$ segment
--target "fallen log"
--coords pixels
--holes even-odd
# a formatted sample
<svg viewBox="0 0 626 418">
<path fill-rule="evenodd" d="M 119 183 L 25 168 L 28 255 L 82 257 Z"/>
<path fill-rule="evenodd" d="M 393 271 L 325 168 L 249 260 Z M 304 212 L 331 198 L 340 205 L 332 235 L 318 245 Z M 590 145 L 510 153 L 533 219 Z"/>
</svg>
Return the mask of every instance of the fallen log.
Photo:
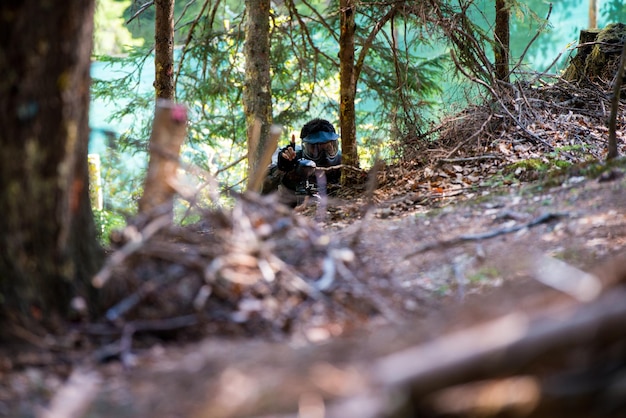
<svg viewBox="0 0 626 418">
<path fill-rule="evenodd" d="M 398 412 L 388 416 L 405 417 L 407 408 L 412 411 L 418 410 L 425 416 L 476 416 L 478 410 L 483 417 L 509 416 L 511 403 L 520 402 L 515 416 L 534 417 L 617 416 L 626 409 L 626 388 L 623 383 L 626 370 L 626 288 L 619 286 L 588 304 L 573 304 L 552 313 L 531 318 L 520 312 L 515 312 L 490 322 L 444 336 L 436 340 L 391 354 L 376 361 L 370 369 L 372 385 L 388 399 L 404 398 L 406 403 L 393 408 Z M 489 398 L 490 406 L 485 406 L 485 396 Z M 340 403 L 337 411 L 345 411 Z M 390 408 L 384 401 L 381 407 Z"/>
</svg>

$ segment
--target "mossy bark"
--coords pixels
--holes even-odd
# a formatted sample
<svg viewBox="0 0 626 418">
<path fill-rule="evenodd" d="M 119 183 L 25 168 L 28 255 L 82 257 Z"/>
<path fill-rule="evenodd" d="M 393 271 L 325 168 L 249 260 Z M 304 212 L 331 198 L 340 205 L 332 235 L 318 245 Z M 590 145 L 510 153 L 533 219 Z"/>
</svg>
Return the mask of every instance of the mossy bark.
<svg viewBox="0 0 626 418">
<path fill-rule="evenodd" d="M 563 74 L 563 78 L 568 81 L 594 81 L 599 78 L 609 81 L 615 76 L 621 51 L 621 47 L 626 39 L 626 25 L 619 23 L 607 25 L 603 30 L 595 29 L 584 30 L 580 32 L 578 54 L 573 58 Z"/>
<path fill-rule="evenodd" d="M 93 28 L 94 0 L 69 0 L 58 3 L 44 1 L 2 2 L 0 6 L 0 71 L 3 75 L 0 88 L 0 214 L 0 316 L 10 312 L 45 322 L 68 312 L 71 298 L 78 294 L 87 295 L 91 276 L 100 265 L 102 254 L 97 239 L 89 200 L 87 151 L 89 132 L 88 120 L 90 79 L 89 75 Z"/>
<path fill-rule="evenodd" d="M 249 173 L 259 173 L 257 167 L 260 163 L 265 149 L 269 146 L 270 128 L 272 121 L 272 104 L 270 70 L 270 41 L 269 34 L 270 0 L 246 0 L 247 22 L 245 43 L 244 48 L 246 60 L 245 67 L 245 83 L 243 93 L 244 110 L 246 118 L 248 149 L 248 157 Z M 260 132 L 255 133 L 255 126 L 258 120 L 261 124 Z"/>
<path fill-rule="evenodd" d="M 356 6 L 353 0 L 340 0 L 340 32 L 339 47 L 340 69 L 340 124 L 341 132 L 342 164 L 358 167 L 359 163 L 356 139 L 355 102 L 356 89 L 355 66 L 355 37 L 356 25 L 355 20 L 356 10 Z M 342 175 L 342 183 L 346 183 L 346 177 Z"/>
</svg>

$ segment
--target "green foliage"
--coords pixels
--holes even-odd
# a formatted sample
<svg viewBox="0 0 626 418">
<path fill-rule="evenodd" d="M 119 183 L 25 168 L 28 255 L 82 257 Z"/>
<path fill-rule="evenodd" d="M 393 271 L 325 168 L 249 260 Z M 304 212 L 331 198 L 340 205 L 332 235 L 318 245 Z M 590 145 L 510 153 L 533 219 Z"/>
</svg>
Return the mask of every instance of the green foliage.
<svg viewBox="0 0 626 418">
<path fill-rule="evenodd" d="M 177 58 L 180 66 L 177 75 L 177 99 L 189 105 L 191 123 L 190 140 L 224 147 L 226 142 L 243 150 L 246 129 L 241 104 L 244 59 L 242 52 L 244 37 L 242 26 L 244 16 L 240 7 L 225 7 L 212 13 L 193 16 L 191 7 L 179 21 L 197 22 L 193 27 L 192 42 L 184 45 Z M 336 123 L 338 110 L 338 83 L 337 40 L 338 15 L 332 8 L 326 9 L 320 5 L 315 8 L 289 2 L 275 7 L 272 23 L 272 91 L 274 99 L 274 121 L 290 131 L 298 131 L 302 123 L 313 117 L 325 117 Z M 432 105 L 427 97 L 440 89 L 436 77 L 444 61 L 443 55 L 427 58 L 419 57 L 418 47 L 426 43 L 418 34 L 415 18 L 401 17 L 395 27 L 403 27 L 403 36 L 395 40 L 402 54 L 392 52 L 390 29 L 382 30 L 382 40 L 376 42 L 366 60 L 359 84 L 359 123 L 389 128 L 389 116 L 403 124 L 402 132 L 419 123 L 421 110 Z M 94 88 L 99 98 L 108 93 L 120 97 L 136 97 L 137 73 L 126 75 L 106 86 L 97 81 Z M 358 42 L 363 42 L 386 8 L 378 7 L 377 11 L 367 8 L 368 14 L 361 17 Z M 152 104 L 142 97 L 132 100 L 115 118 L 139 113 L 137 108 Z M 138 67 L 143 66 L 145 50 L 138 50 L 116 62 Z M 143 137 L 134 133 L 123 141 L 125 146 L 132 144 L 131 137 Z M 145 11 L 140 17 L 145 24 L 151 17 Z M 393 77 L 388 77 L 388 72 L 380 69 L 394 67 Z M 389 94 L 390 91 L 399 91 L 401 95 Z"/>
<path fill-rule="evenodd" d="M 95 24 L 94 35 L 94 55 L 113 55 L 125 53 L 128 49 L 143 45 L 143 38 L 134 38 L 125 25 L 125 21 L 122 15 L 124 10 L 130 6 L 132 0 L 97 0 L 94 20 Z"/>
<path fill-rule="evenodd" d="M 125 10 L 123 10 L 123 18 L 125 22 L 130 22 L 126 25 L 134 37 L 144 39 L 148 45 L 154 45 L 154 25 L 155 13 L 153 5 L 146 1 L 142 0 L 123 0 L 127 5 Z M 191 1 L 185 2 L 178 1 L 174 3 L 175 29 L 175 43 L 178 44 L 184 42 L 188 34 L 192 19 L 198 14 L 204 2 Z M 227 2 L 217 2 L 216 7 L 228 8 L 228 3 L 234 3 L 236 8 L 242 5 L 231 0 Z"/>
<path fill-rule="evenodd" d="M 112 231 L 122 229 L 126 224 L 125 218 L 118 213 L 106 210 L 98 210 L 94 209 L 93 211 L 96 228 L 97 237 L 101 244 L 106 247 L 109 243 L 109 238 Z"/>
<path fill-rule="evenodd" d="M 622 22 L 622 23 L 626 21 L 626 3 L 622 0 L 606 0 L 601 2 L 600 11 L 600 17 L 604 23 L 608 24 L 611 23 Z M 603 24 L 601 27 L 605 26 Z"/>
<path fill-rule="evenodd" d="M 483 71 L 490 71 L 492 28 L 495 11 L 491 0 L 441 2 L 443 17 L 456 18 L 465 9 L 471 19 L 463 21 L 462 25 L 444 28 L 435 21 L 442 16 L 420 15 L 424 3 L 405 3 L 373 38 L 368 37 L 395 5 L 375 3 L 357 7 L 356 60 L 363 49 L 369 47 L 357 84 L 357 140 L 363 165 L 368 166 L 377 156 L 388 160 L 397 157 L 394 152 L 405 138 L 419 138 L 428 118 L 440 117 L 442 112 L 451 112 L 451 104 L 477 100 L 463 88 L 454 93 L 449 88 L 462 84 L 462 79 L 451 75 L 452 62 L 449 58 L 450 30 L 458 36 L 457 48 L 470 43 L 466 35 L 471 34 L 478 42 L 465 58 L 458 56 L 462 64 L 469 66 L 472 55 Z M 188 104 L 190 123 L 183 158 L 210 173 L 217 173 L 220 189 L 238 188 L 245 176 L 245 162 L 234 164 L 246 154 L 246 125 L 241 102 L 244 79 L 244 6 L 242 2 L 227 1 L 212 3 L 176 3 L 176 35 L 175 68 L 177 100 Z M 271 13 L 271 61 L 274 122 L 284 127 L 283 143 L 310 118 L 323 117 L 338 125 L 338 41 L 339 15 L 336 3 L 288 1 L 274 4 Z M 147 80 L 152 80 L 153 8 L 149 7 L 128 25 L 134 36 L 145 37 L 147 47 L 136 47 L 125 56 L 101 56 L 120 76 L 113 80 L 94 80 L 93 91 L 95 97 L 122 104 L 112 120 L 126 121 L 129 128 L 119 140 L 119 150 L 132 152 L 145 150 L 149 136 L 154 94 Z M 525 2 L 512 1 L 511 45 L 513 60 L 521 55 L 543 21 L 549 7 L 540 0 Z M 134 1 L 124 14 L 124 19 L 130 19 L 144 3 Z M 537 56 L 545 45 L 538 42 L 527 51 L 526 60 Z M 570 0 L 562 3 L 564 11 L 574 3 Z"/>
<path fill-rule="evenodd" d="M 125 219 L 130 217 L 136 213 L 138 202 L 143 190 L 143 183 L 145 168 L 137 161 L 146 159 L 138 156 L 133 157 L 129 156 L 125 153 L 110 147 L 101 157 L 102 192 L 103 192 L 104 207 L 103 211 L 105 218 L 117 219 L 118 218 Z"/>
</svg>

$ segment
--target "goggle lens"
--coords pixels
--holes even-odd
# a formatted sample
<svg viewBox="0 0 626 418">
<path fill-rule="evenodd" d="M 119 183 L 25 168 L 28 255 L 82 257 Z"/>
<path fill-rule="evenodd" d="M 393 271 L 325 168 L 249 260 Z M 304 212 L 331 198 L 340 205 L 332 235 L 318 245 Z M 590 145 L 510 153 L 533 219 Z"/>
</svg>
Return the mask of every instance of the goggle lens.
<svg viewBox="0 0 626 418">
<path fill-rule="evenodd" d="M 305 155 L 310 158 L 315 159 L 322 155 L 322 151 L 329 157 L 334 157 L 337 153 L 338 149 L 337 145 L 337 141 L 328 141 L 330 142 L 318 143 L 304 143 Z"/>
</svg>

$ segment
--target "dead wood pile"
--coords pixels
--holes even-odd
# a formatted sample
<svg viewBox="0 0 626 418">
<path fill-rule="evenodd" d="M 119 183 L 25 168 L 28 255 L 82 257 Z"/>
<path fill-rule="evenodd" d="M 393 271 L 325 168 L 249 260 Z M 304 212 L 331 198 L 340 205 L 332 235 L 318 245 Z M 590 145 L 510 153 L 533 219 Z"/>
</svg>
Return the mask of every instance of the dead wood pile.
<svg viewBox="0 0 626 418">
<path fill-rule="evenodd" d="M 355 255 L 349 247 L 334 240 L 310 218 L 295 214 L 293 210 L 278 203 L 275 196 L 238 195 L 232 209 L 204 210 L 200 221 L 192 225 L 174 226 L 168 214 L 144 222 L 140 228 L 131 223 L 121 234 L 125 243 L 112 253 L 107 263 L 93 279 L 110 305 L 103 320 L 89 327 L 91 333 L 119 338 L 141 331 L 158 332 L 192 327 L 198 334 L 245 335 L 276 338 L 322 328 L 329 336 L 343 332 L 343 327 L 354 324 L 384 309 L 381 303 L 375 302 L 358 279 Z M 121 339 L 118 350 L 127 349 Z"/>
</svg>

